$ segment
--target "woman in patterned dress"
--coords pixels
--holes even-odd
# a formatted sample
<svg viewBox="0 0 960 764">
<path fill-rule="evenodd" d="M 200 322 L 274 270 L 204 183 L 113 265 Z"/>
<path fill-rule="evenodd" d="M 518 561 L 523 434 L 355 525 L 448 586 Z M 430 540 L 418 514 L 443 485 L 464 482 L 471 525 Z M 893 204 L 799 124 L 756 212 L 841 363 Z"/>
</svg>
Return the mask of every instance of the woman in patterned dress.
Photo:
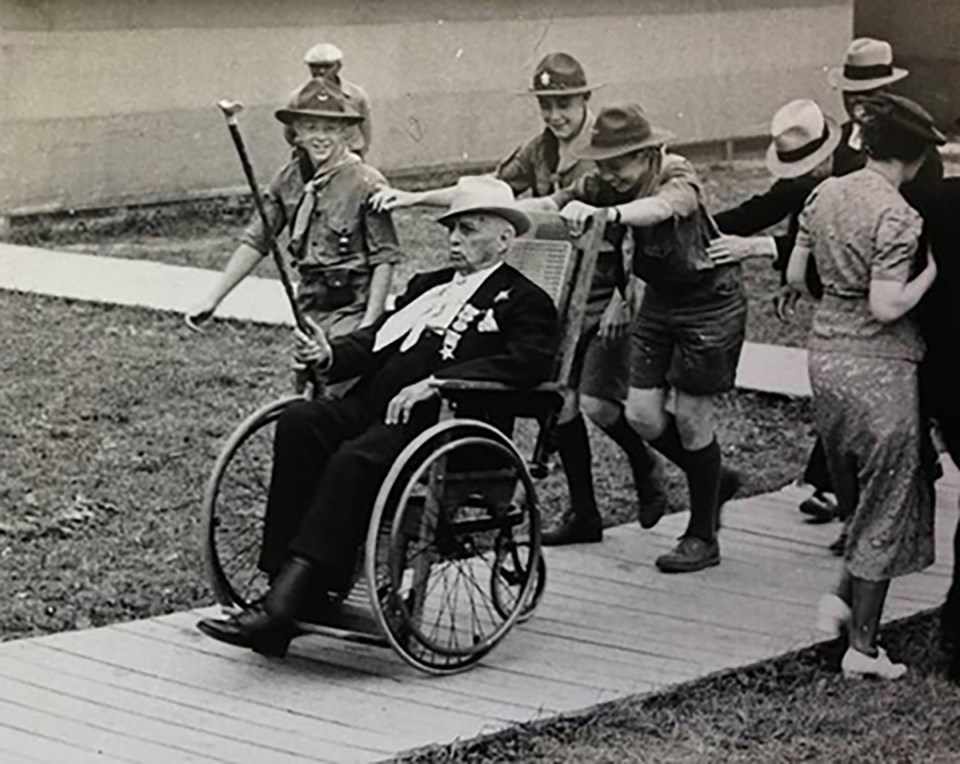
<svg viewBox="0 0 960 764">
<path fill-rule="evenodd" d="M 828 466 L 842 512 L 850 518 L 843 573 L 835 594 L 821 600 L 819 626 L 835 633 L 847 624 L 850 645 L 842 660 L 843 675 L 899 678 L 907 667 L 892 662 L 876 640 L 890 579 L 929 567 L 934 557 L 934 501 L 932 480 L 924 461 L 917 372 L 924 350 L 912 311 L 936 278 L 936 266 L 930 254 L 918 251 L 922 220 L 901 195 L 898 188 L 916 175 L 928 146 L 945 142 L 929 115 L 918 105 L 902 97 L 884 94 L 868 101 L 864 138 L 869 157 L 865 168 L 844 177 L 826 180 L 811 195 L 802 214 L 799 235 L 788 266 L 788 281 L 802 290 L 808 258 L 815 257 L 825 291 L 814 318 L 809 359 L 816 428 L 824 442 Z"/>
</svg>

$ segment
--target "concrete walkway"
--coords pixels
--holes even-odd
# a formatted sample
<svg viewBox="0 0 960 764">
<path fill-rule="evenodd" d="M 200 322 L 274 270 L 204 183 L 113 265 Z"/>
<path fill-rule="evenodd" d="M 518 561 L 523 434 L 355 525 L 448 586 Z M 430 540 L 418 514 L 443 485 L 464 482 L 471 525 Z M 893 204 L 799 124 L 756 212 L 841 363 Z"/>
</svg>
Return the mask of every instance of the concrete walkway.
<svg viewBox="0 0 960 764">
<path fill-rule="evenodd" d="M 219 275 L 216 271 L 163 264 L 154 262 L 61 252 L 4 244 L 0 244 L 0 288 L 96 302 L 145 307 L 159 310 L 183 312 L 191 308 L 211 290 Z M 810 395 L 806 356 L 804 349 L 746 343 L 738 370 L 737 386 L 744 389 L 801 397 Z M 273 324 L 292 324 L 292 317 L 278 280 L 251 277 L 246 279 L 228 297 L 217 312 L 219 317 Z"/>
</svg>

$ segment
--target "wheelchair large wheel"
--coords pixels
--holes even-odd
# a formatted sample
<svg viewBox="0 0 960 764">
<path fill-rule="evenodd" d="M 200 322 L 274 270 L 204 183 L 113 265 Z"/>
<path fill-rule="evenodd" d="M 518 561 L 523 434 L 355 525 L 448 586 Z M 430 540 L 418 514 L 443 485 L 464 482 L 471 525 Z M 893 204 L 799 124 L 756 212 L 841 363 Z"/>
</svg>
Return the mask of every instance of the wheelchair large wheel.
<svg viewBox="0 0 960 764">
<path fill-rule="evenodd" d="M 257 568 L 273 457 L 273 443 L 276 421 L 287 407 L 294 402 L 304 400 L 299 396 L 291 396 L 274 401 L 259 409 L 242 422 L 231 435 L 219 456 L 206 486 L 203 501 L 203 534 L 204 554 L 209 581 L 218 602 L 224 606 L 246 607 L 266 593 L 268 583 L 266 575 Z"/>
<path fill-rule="evenodd" d="M 510 440 L 494 427 L 479 421 L 454 419 L 439 423 L 422 434 L 401 453 L 384 482 L 375 505 L 368 536 L 365 562 L 372 609 L 390 643 L 404 660 L 421 670 L 441 675 L 467 669 L 489 652 L 523 615 L 528 615 L 535 603 L 540 573 L 540 521 L 536 492 L 524 461 Z"/>
</svg>

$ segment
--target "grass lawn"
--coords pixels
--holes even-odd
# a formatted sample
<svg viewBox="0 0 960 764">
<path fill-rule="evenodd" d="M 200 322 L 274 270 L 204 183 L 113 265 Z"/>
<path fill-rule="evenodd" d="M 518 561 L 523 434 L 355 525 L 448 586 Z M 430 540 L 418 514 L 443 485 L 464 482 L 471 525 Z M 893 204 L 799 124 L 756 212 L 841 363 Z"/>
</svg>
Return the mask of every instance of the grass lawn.
<svg viewBox="0 0 960 764">
<path fill-rule="evenodd" d="M 0 638 L 7 639 L 143 617 L 197 606 L 211 601 L 202 574 L 199 541 L 199 507 L 203 484 L 224 438 L 252 409 L 290 390 L 286 365 L 289 332 L 282 328 L 220 322 L 216 331 L 196 336 L 175 315 L 6 293 L 0 303 L 0 325 L 17 329 L 0 335 L 0 372 L 5 382 L 0 397 L 0 448 L 4 454 L 0 487 L 0 557 L 5 575 L 0 580 Z M 769 491 L 791 480 L 800 469 L 810 443 L 808 403 L 734 392 L 720 401 L 721 440 L 729 464 L 745 472 L 747 493 Z M 625 458 L 601 434 L 593 438 L 597 488 L 608 524 L 632 521 L 636 511 Z M 541 485 L 547 519 L 562 511 L 565 494 L 563 473 L 555 470 Z M 683 507 L 686 488 L 678 472 L 668 472 L 674 506 Z"/>
<path fill-rule="evenodd" d="M 187 332 L 178 316 L 6 293 L 0 299 L 0 368 L 4 385 L 0 394 L 0 603 L 0 641 L 156 615 L 210 603 L 199 550 L 200 500 L 204 482 L 224 438 L 247 412 L 289 390 L 287 329 L 222 322 L 201 336 Z M 624 700 L 578 715 L 414 756 L 415 762 L 649 762 L 684 764 L 696 762 L 960 762 L 960 692 L 938 676 L 933 615 L 927 614 L 888 630 L 886 644 L 913 667 L 909 678 L 893 686 L 844 682 L 837 674 L 838 644 L 704 680 L 656 697 Z M 222 268 L 250 211 L 242 204 L 201 203 L 184 210 L 159 209 L 132 216 L 37 221 L 14 229 L 14 241 L 39 246 L 213 268 Z M 746 474 L 745 494 L 773 490 L 798 476 L 811 444 L 809 402 L 733 392 L 720 400 L 720 437 L 727 463 Z M 810 306 L 789 326 L 776 322 L 768 303 L 779 279 L 766 262 L 747 265 L 751 340 L 803 346 Z M 625 459 L 596 431 L 593 441 L 597 489 L 607 524 L 634 521 L 635 510 Z M 414 210 L 396 216 L 407 258 L 397 281 L 442 262 L 443 233 L 426 212 Z M 712 209 L 722 209 L 770 183 L 760 164 L 702 167 Z M 563 508 L 566 486 L 556 470 L 540 486 L 548 521 Z M 668 471 L 672 501 L 681 508 L 687 492 L 678 472 Z M 257 275 L 274 276 L 267 261 Z"/>
</svg>

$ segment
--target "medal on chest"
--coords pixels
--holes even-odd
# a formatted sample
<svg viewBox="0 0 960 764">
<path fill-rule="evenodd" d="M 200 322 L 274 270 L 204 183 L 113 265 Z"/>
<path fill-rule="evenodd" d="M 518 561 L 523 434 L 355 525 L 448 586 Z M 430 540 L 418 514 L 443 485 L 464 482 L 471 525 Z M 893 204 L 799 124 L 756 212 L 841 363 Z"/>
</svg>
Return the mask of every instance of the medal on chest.
<svg viewBox="0 0 960 764">
<path fill-rule="evenodd" d="M 442 345 L 440 351 L 441 359 L 445 361 L 453 360 L 456 349 L 459 344 L 463 334 L 480 314 L 480 310 L 468 303 L 463 306 L 450 326 L 444 334 Z"/>
</svg>

